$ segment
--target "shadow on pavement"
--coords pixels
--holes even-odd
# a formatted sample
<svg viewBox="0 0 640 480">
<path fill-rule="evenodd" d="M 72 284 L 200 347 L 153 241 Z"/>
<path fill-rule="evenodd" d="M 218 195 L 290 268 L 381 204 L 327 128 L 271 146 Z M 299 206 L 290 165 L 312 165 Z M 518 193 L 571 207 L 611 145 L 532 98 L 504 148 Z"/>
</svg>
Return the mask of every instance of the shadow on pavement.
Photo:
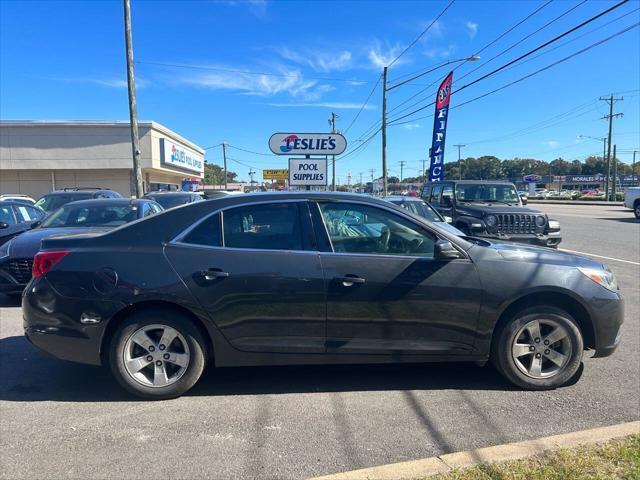
<svg viewBox="0 0 640 480">
<path fill-rule="evenodd" d="M 512 386 L 490 367 L 482 368 L 470 363 L 432 363 L 428 364 L 299 366 L 273 367 L 209 368 L 187 396 L 250 395 L 294 393 L 412 390 L 470 389 L 483 390 L 514 390 Z M 82 402 L 109 401 L 131 401 L 136 399 L 123 391 L 105 368 L 77 364 L 43 356 L 33 348 L 22 335 L 0 339 L 0 400 L 21 401 L 59 401 Z"/>
<path fill-rule="evenodd" d="M 596 220 L 602 220 L 615 221 L 625 223 L 640 223 L 640 220 L 636 219 L 631 213 L 631 216 L 625 217 L 606 217 L 596 218 Z"/>
</svg>

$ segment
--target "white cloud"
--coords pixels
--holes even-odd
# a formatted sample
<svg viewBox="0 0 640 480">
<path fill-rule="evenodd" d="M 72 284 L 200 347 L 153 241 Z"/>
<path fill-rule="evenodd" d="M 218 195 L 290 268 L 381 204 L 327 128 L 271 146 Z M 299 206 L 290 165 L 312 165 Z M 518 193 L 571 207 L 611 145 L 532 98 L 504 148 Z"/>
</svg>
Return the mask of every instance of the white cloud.
<svg viewBox="0 0 640 480">
<path fill-rule="evenodd" d="M 408 130 L 412 130 L 416 129 L 421 128 L 421 125 L 417 123 L 409 123 L 401 125 L 403 126 L 401 127 Z"/>
<path fill-rule="evenodd" d="M 263 74 L 251 74 L 238 71 L 204 73 L 196 75 L 185 76 L 179 79 L 178 83 L 216 90 L 226 90 L 235 91 L 246 95 L 269 96 L 280 94 L 286 94 L 306 100 L 318 100 L 323 94 L 335 89 L 330 84 L 318 84 L 318 80 L 306 80 L 300 70 L 281 67 L 273 75 Z M 220 67 L 221 69 L 234 70 L 227 67 Z"/>
<path fill-rule="evenodd" d="M 431 59 L 446 59 L 452 56 L 456 52 L 457 48 L 455 44 L 450 44 L 444 48 L 431 48 L 424 51 L 424 55 Z"/>
<path fill-rule="evenodd" d="M 55 80 L 70 83 L 80 83 L 97 85 L 99 86 L 117 89 L 126 89 L 128 85 L 126 79 L 110 78 L 75 77 L 73 78 L 52 78 Z M 143 77 L 136 77 L 135 82 L 137 88 L 142 88 L 148 85 L 148 83 Z"/>
<path fill-rule="evenodd" d="M 372 66 L 379 69 L 389 65 L 402 51 L 405 48 L 401 45 L 397 44 L 392 47 L 388 47 L 385 49 L 381 48 L 380 42 L 375 42 L 374 46 L 368 50 L 368 58 Z M 405 55 L 399 60 L 395 63 L 395 66 L 406 62 Z"/>
<path fill-rule="evenodd" d="M 478 23 L 470 22 L 472 21 L 468 21 L 464 23 L 467 30 L 467 33 L 472 40 L 476 35 L 478 30 Z"/>
<path fill-rule="evenodd" d="M 327 108 L 344 109 L 359 109 L 363 106 L 361 103 L 353 102 L 303 102 L 301 103 L 269 103 L 268 106 L 279 107 L 301 107 L 310 108 L 317 107 Z M 363 110 L 375 110 L 377 106 L 371 105 L 366 105 Z"/>
<path fill-rule="evenodd" d="M 231 6 L 246 6 L 251 14 L 257 18 L 261 20 L 266 20 L 268 16 L 267 12 L 268 4 L 267 0 L 228 0 L 226 3 Z"/>
<path fill-rule="evenodd" d="M 559 142 L 554 140 L 551 140 L 547 141 L 541 142 L 545 145 L 551 148 L 556 148 L 559 144 Z"/>
<path fill-rule="evenodd" d="M 286 47 L 275 49 L 284 59 L 292 61 L 299 64 L 308 66 L 312 69 L 319 72 L 328 72 L 336 70 L 344 70 L 352 67 L 352 52 L 345 50 L 335 52 L 323 51 L 315 49 L 293 50 Z"/>
</svg>

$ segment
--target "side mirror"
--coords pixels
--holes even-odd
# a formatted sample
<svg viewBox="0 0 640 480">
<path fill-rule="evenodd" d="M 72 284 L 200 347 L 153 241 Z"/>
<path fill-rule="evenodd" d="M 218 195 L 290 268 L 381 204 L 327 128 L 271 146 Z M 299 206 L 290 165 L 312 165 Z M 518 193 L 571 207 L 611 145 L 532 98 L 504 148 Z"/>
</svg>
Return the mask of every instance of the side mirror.
<svg viewBox="0 0 640 480">
<path fill-rule="evenodd" d="M 2 222 L 0 222 L 0 229 L 5 229 L 9 227 L 8 223 Z"/>
<path fill-rule="evenodd" d="M 32 229 L 37 227 L 43 222 L 40 220 L 36 220 L 30 224 L 30 228 Z"/>
<path fill-rule="evenodd" d="M 445 207 L 451 207 L 452 205 L 452 201 L 451 197 L 447 195 L 443 195 L 441 198 L 441 205 Z"/>
<path fill-rule="evenodd" d="M 454 259 L 463 258 L 462 254 L 456 249 L 450 241 L 444 240 L 438 240 L 434 246 L 434 258 L 439 259 Z"/>
<path fill-rule="evenodd" d="M 527 205 L 528 201 L 527 196 L 523 195 L 521 195 L 520 198 L 523 205 Z"/>
<path fill-rule="evenodd" d="M 451 224 L 452 224 L 453 220 L 452 217 L 448 216 L 445 216 L 443 217 L 446 223 Z"/>
</svg>

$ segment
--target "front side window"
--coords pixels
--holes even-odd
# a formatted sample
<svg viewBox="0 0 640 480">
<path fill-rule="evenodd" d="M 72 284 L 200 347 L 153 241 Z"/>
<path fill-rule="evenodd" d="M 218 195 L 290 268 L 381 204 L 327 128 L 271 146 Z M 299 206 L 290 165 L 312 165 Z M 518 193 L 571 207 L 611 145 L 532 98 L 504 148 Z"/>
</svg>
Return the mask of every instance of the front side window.
<svg viewBox="0 0 640 480">
<path fill-rule="evenodd" d="M 244 206 L 226 210 L 223 215 L 224 246 L 231 248 L 290 250 L 303 250 L 302 231 L 298 203 L 283 203 L 263 204 Z"/>
<path fill-rule="evenodd" d="M 40 219 L 44 215 L 43 212 L 35 208 L 28 206 L 14 206 L 15 212 L 19 223 L 24 222 L 33 222 Z"/>
<path fill-rule="evenodd" d="M 432 190 L 431 194 L 430 201 L 429 203 L 433 204 L 434 203 L 438 203 L 439 201 L 440 194 L 442 190 L 442 185 L 435 185 Z"/>
<path fill-rule="evenodd" d="M 440 205 L 443 206 L 450 206 L 453 200 L 453 187 L 451 184 L 447 184 L 443 186 L 442 191 L 442 195 L 440 201 Z M 448 198 L 448 200 L 445 199 Z"/>
<path fill-rule="evenodd" d="M 433 257 L 434 245 L 436 241 L 436 237 L 419 226 L 400 216 L 383 209 L 366 205 L 337 202 L 319 203 L 323 218 L 335 253 L 349 253 L 395 255 L 405 255 L 425 257 Z"/>
<path fill-rule="evenodd" d="M 11 206 L 5 205 L 7 206 L 1 206 L 0 204 L 0 223 L 4 223 L 8 225 L 12 225 L 16 224 L 16 221 Z"/>
</svg>

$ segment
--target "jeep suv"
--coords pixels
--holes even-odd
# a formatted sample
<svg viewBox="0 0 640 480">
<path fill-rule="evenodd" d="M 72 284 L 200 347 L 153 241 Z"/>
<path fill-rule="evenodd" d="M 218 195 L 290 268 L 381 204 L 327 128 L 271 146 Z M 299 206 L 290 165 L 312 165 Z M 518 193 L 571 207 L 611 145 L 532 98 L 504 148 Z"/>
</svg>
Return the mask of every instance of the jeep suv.
<svg viewBox="0 0 640 480">
<path fill-rule="evenodd" d="M 452 181 L 431 182 L 424 184 L 422 198 L 438 210 L 441 215 L 451 217 L 454 226 L 469 236 L 481 237 L 553 247 L 557 247 L 561 241 L 559 222 L 549 219 L 547 215 L 537 210 L 525 207 L 513 183 L 500 181 L 450 180 Z"/>
</svg>

